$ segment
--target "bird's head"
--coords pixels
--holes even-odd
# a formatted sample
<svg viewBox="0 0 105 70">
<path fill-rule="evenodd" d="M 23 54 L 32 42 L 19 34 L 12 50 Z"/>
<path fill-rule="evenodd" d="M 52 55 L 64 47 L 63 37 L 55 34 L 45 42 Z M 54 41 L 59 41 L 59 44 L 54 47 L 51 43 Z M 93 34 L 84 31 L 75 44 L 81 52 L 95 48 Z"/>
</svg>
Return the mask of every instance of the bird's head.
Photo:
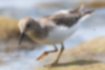
<svg viewBox="0 0 105 70">
<path fill-rule="evenodd" d="M 19 44 L 21 44 L 21 42 L 26 33 L 26 32 L 30 31 L 35 30 L 36 27 L 37 29 L 37 23 L 34 19 L 29 17 L 26 17 L 22 19 L 19 21 L 19 29 L 21 33 L 19 40 Z"/>
</svg>

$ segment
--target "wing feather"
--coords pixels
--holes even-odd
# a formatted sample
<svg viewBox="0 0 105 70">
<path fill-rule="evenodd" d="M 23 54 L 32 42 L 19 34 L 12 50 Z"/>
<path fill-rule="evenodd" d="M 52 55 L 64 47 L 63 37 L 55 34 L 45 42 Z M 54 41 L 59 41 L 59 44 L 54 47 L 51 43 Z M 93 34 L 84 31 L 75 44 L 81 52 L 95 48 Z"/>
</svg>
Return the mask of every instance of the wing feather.
<svg viewBox="0 0 105 70">
<path fill-rule="evenodd" d="M 78 21 L 82 16 L 79 14 L 55 14 L 57 15 L 53 15 L 53 18 L 51 15 L 51 20 L 57 25 L 64 25 L 70 27 L 75 24 L 77 23 L 75 22 L 79 22 Z"/>
</svg>

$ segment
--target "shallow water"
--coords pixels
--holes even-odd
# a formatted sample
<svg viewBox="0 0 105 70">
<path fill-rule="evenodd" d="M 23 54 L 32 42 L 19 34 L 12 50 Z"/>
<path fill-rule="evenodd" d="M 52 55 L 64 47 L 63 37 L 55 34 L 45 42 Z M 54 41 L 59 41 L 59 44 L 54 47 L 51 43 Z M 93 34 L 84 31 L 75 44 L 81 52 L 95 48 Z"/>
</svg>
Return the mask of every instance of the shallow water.
<svg viewBox="0 0 105 70">
<path fill-rule="evenodd" d="M 104 21 L 105 16 L 104 11 L 105 13 L 105 8 L 99 8 L 101 9 L 97 9 L 95 12 L 90 18 L 83 22 L 83 23 L 79 29 L 73 34 L 75 35 L 73 35 L 64 42 L 65 48 L 70 48 L 84 41 L 94 38 L 102 36 L 105 36 L 105 19 Z M 0 59 L 2 62 L 0 65 L 0 70 L 30 70 L 30 69 L 32 70 L 37 67 L 40 63 L 41 62 L 36 60 L 38 56 L 46 50 L 50 50 L 54 49 L 53 46 L 46 45 L 48 46 L 43 46 L 43 48 L 37 48 L 33 50 L 26 52 L 25 51 L 15 52 L 12 54 L 0 53 Z M 35 7 L 34 8 L 34 4 L 37 4 L 41 2 L 41 0 L 35 1 L 36 0 L 29 1 L 31 0 L 27 0 L 27 3 L 26 1 L 24 5 L 24 0 L 22 2 L 19 0 L 18 1 L 18 2 L 13 0 L 11 1 L 15 4 L 11 4 L 11 2 L 4 0 L 0 2 L 0 10 L 1 10 L 0 14 L 6 16 L 15 18 L 19 19 L 25 16 L 39 17 L 40 16 L 52 13 L 53 12 L 59 10 L 58 8 L 51 8 L 51 10 L 48 10 L 48 8 L 43 8 L 45 9 L 41 8 L 42 9 Z M 60 45 L 56 45 L 58 46 L 59 49 L 60 47 Z M 5 3 L 5 1 L 7 2 L 9 3 Z"/>
</svg>

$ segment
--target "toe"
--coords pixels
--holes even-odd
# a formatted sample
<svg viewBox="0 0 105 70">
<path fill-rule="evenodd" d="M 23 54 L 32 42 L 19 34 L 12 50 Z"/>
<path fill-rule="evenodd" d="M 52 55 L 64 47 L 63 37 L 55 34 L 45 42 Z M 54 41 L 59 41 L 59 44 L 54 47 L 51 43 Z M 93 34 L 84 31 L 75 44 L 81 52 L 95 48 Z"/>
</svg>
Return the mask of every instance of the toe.
<svg viewBox="0 0 105 70">
<path fill-rule="evenodd" d="M 45 52 L 36 59 L 39 60 L 48 54 L 49 53 Z"/>
</svg>

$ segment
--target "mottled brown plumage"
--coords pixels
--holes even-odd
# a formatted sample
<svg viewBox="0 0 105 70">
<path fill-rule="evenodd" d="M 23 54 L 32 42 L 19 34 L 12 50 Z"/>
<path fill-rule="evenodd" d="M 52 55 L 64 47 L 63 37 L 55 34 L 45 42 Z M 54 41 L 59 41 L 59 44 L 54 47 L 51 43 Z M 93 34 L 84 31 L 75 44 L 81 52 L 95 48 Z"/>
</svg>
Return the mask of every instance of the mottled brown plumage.
<svg viewBox="0 0 105 70">
<path fill-rule="evenodd" d="M 44 16 L 40 18 L 38 18 L 38 22 L 39 20 L 40 24 L 44 24 L 46 27 L 47 25 L 50 26 L 49 22 L 50 24 L 50 22 L 54 22 L 54 24 L 59 25 L 64 25 L 68 27 L 70 27 L 74 25 L 75 23 L 76 25 L 76 21 L 77 23 L 79 19 L 84 16 L 88 14 L 90 14 L 94 11 L 92 10 L 88 11 L 84 11 L 80 10 L 84 7 L 82 6 L 79 7 L 74 10 L 66 10 L 69 12 L 67 14 L 63 13 L 55 13 L 51 15 Z"/>
</svg>

